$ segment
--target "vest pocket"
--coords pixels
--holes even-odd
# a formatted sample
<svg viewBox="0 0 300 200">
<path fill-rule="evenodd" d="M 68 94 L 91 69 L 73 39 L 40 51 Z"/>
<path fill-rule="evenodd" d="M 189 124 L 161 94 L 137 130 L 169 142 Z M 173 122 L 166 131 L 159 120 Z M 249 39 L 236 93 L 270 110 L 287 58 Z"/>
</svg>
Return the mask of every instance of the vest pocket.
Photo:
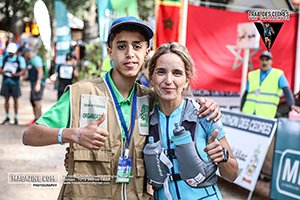
<svg viewBox="0 0 300 200">
<path fill-rule="evenodd" d="M 149 196 L 144 193 L 144 184 L 145 172 L 144 165 L 143 154 L 142 152 L 143 148 L 141 147 L 136 147 L 135 150 L 135 175 L 137 175 L 133 178 L 136 180 L 133 180 L 137 193 L 139 197 L 139 199 L 149 199 L 144 197 Z"/>
<path fill-rule="evenodd" d="M 75 199 L 97 199 L 101 196 L 101 199 L 112 199 L 112 181 L 111 164 L 113 153 L 109 150 L 104 150 L 94 151 L 83 149 L 76 149 L 74 152 L 74 177 L 78 179 L 79 184 L 71 184 L 66 186 L 65 195 L 71 197 L 75 197 Z"/>
<path fill-rule="evenodd" d="M 141 147 L 137 147 L 136 149 L 135 147 L 136 157 L 135 161 L 136 165 L 136 173 L 137 177 L 144 177 L 145 175 L 144 161 L 143 156 L 143 148 Z"/>
</svg>

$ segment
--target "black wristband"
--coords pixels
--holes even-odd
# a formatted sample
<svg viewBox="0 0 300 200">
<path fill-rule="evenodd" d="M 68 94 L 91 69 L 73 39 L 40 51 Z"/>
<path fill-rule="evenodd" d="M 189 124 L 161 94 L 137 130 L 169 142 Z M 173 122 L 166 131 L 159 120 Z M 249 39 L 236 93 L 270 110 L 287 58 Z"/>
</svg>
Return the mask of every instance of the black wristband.
<svg viewBox="0 0 300 200">
<path fill-rule="evenodd" d="M 222 151 L 224 156 L 224 157 L 223 161 L 220 162 L 227 162 L 229 159 L 229 153 L 227 149 L 223 147 Z"/>
</svg>

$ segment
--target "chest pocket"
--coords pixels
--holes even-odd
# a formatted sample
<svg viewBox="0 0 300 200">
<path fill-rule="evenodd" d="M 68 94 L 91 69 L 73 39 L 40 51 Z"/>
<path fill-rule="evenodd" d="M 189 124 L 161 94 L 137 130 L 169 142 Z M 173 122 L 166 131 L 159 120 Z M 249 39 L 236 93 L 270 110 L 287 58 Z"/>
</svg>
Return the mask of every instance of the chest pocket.
<svg viewBox="0 0 300 200">
<path fill-rule="evenodd" d="M 111 182 L 114 180 L 111 180 L 112 175 L 111 172 L 111 166 L 113 155 L 112 151 L 108 150 L 103 150 L 93 151 L 86 149 L 75 149 L 73 156 L 74 161 L 73 170 L 74 173 L 70 175 L 78 179 L 76 184 L 65 184 L 64 195 L 63 193 L 64 199 L 72 199 L 76 200 L 85 199 L 99 199 L 101 196 L 101 199 L 112 199 L 112 191 Z"/>
<path fill-rule="evenodd" d="M 113 155 L 112 151 L 108 150 L 90 151 L 92 150 L 82 149 L 76 149 L 74 152 L 74 175 L 90 175 L 94 176 L 101 175 L 107 175 L 111 176 L 111 162 Z"/>
</svg>

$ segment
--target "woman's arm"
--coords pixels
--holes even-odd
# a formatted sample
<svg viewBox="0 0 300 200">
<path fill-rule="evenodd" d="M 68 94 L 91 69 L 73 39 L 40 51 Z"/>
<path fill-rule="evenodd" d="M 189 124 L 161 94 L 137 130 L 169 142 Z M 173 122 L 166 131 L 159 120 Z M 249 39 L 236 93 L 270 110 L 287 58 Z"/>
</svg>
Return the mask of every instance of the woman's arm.
<svg viewBox="0 0 300 200">
<path fill-rule="evenodd" d="M 238 164 L 236 159 L 232 152 L 231 148 L 227 141 L 226 137 L 224 137 L 219 141 L 221 144 L 221 146 L 227 149 L 229 153 L 229 158 L 227 162 L 223 162 L 219 163 L 219 170 L 221 175 L 227 180 L 233 182 L 238 176 Z"/>
<path fill-rule="evenodd" d="M 217 163 L 219 168 L 220 173 L 222 177 L 231 182 L 233 182 L 238 176 L 238 164 L 236 159 L 232 152 L 230 145 L 229 145 L 225 136 L 221 139 L 219 141 L 216 139 L 219 132 L 218 130 L 215 130 L 212 135 L 208 140 L 208 144 L 204 150 L 209 156 L 213 162 Z M 223 148 L 227 149 L 229 154 L 229 158 L 226 162 L 222 162 L 225 158 L 223 152 Z"/>
</svg>

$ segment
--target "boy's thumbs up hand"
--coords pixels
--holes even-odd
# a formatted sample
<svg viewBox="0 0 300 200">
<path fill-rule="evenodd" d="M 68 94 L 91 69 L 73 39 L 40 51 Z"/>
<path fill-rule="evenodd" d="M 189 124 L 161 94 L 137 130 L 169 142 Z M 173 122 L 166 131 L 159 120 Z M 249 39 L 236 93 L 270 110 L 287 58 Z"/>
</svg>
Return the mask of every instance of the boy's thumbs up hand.
<svg viewBox="0 0 300 200">
<path fill-rule="evenodd" d="M 105 145 L 104 144 L 107 138 L 108 134 L 109 134 L 107 130 L 98 127 L 105 121 L 107 115 L 103 114 L 100 117 L 84 127 L 83 127 L 80 129 L 78 134 L 80 138 L 79 143 L 82 146 L 92 150 L 97 150 L 101 147 Z"/>
</svg>

